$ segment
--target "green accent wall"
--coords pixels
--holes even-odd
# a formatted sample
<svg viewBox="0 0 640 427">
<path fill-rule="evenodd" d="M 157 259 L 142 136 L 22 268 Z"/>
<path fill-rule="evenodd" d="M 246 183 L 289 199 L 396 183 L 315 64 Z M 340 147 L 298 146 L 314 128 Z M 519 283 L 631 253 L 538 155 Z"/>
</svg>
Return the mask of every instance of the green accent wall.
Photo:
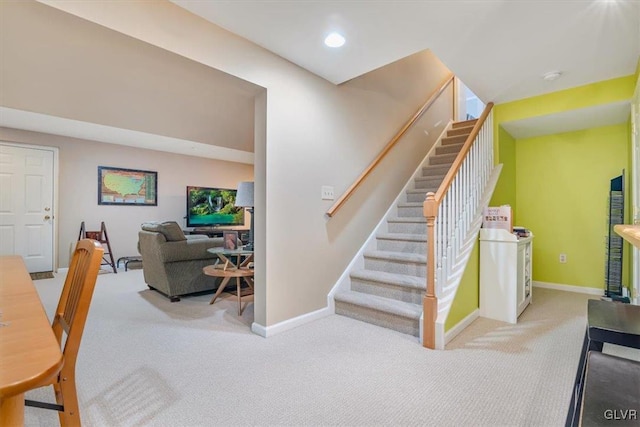
<svg viewBox="0 0 640 427">
<path fill-rule="evenodd" d="M 448 316 L 445 322 L 445 332 L 456 325 L 479 307 L 479 246 L 476 240 L 467 265 L 454 299 L 453 303 Z"/>
<path fill-rule="evenodd" d="M 631 100 L 640 70 L 640 60 L 636 74 L 497 105 L 493 108 L 495 164 L 502 163 L 503 169 L 490 203 L 491 206 L 511 204 L 514 214 L 514 224 L 530 228 L 535 236 L 533 243 L 533 280 L 538 281 L 604 289 L 605 253 L 605 238 L 607 234 L 608 192 L 610 180 L 626 169 L 627 189 L 630 178 L 630 123 L 517 140 L 502 128 L 502 123 L 610 103 Z M 479 249 L 476 243 L 445 325 L 445 330 L 449 330 L 479 307 Z M 623 284 L 628 284 L 630 268 L 623 268 Z M 559 264 L 559 253 L 567 253 L 567 263 Z M 630 262 L 628 249 L 624 262 Z M 631 201 L 628 196 L 625 201 L 628 207 Z"/>
<path fill-rule="evenodd" d="M 608 200 L 610 180 L 621 174 L 625 168 L 628 181 L 628 127 L 626 123 L 617 125 L 594 128 L 573 132 L 517 140 L 516 172 L 517 202 L 519 208 L 515 215 L 515 223 L 531 229 L 535 236 L 533 244 L 533 280 L 538 281 L 604 289 L 606 241 L 608 234 Z M 559 263 L 559 253 L 567 254 L 567 263 Z"/>
</svg>

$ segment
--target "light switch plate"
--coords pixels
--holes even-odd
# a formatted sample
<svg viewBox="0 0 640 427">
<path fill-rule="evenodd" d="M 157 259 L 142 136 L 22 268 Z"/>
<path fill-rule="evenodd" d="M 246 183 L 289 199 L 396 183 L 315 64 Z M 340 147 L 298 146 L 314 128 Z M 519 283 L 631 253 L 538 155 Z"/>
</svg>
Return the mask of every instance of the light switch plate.
<svg viewBox="0 0 640 427">
<path fill-rule="evenodd" d="M 332 186 L 322 186 L 321 189 L 321 199 L 324 200 L 334 200 L 334 187 Z"/>
</svg>

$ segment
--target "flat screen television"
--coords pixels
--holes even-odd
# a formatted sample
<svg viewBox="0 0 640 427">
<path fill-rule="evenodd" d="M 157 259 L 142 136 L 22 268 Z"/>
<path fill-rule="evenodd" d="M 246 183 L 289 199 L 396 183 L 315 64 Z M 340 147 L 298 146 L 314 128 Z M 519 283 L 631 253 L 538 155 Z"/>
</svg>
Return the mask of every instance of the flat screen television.
<svg viewBox="0 0 640 427">
<path fill-rule="evenodd" d="M 236 207 L 235 203 L 237 190 L 233 189 L 188 186 L 186 198 L 187 202 L 187 208 L 186 223 L 187 227 L 204 227 L 227 226 L 235 226 L 244 225 L 244 207 Z"/>
</svg>

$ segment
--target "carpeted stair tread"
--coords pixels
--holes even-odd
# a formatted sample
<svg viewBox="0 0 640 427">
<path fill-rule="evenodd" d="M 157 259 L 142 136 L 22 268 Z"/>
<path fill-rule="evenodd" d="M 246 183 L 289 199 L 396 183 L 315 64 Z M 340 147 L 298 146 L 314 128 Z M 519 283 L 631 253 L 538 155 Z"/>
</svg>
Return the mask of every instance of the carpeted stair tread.
<svg viewBox="0 0 640 427">
<path fill-rule="evenodd" d="M 464 144 L 462 143 L 458 143 L 454 144 L 450 144 L 439 147 L 436 148 L 435 153 L 437 155 L 454 153 L 458 154 Z"/>
<path fill-rule="evenodd" d="M 422 316 L 422 306 L 369 294 L 352 291 L 344 291 L 335 294 L 335 301 L 363 307 L 374 310 L 392 314 L 396 316 L 417 320 Z"/>
<path fill-rule="evenodd" d="M 430 184 L 428 183 L 440 185 L 446 174 L 446 171 L 443 171 L 442 174 L 426 176 L 417 178 L 414 179 L 414 183 L 423 183 Z"/>
<path fill-rule="evenodd" d="M 397 207 L 413 208 L 414 207 L 422 207 L 424 203 L 420 202 L 403 202 L 397 204 Z"/>
<path fill-rule="evenodd" d="M 413 190 L 407 190 L 407 196 L 416 194 L 420 193 L 425 197 L 422 199 L 426 200 L 426 197 L 427 193 L 431 192 L 435 194 L 439 188 L 440 184 L 432 184 L 428 185 L 425 185 L 425 186 L 421 188 L 417 188 Z M 411 191 L 411 193 L 408 192 Z"/>
<path fill-rule="evenodd" d="M 372 251 L 367 251 L 363 254 L 365 258 L 372 258 L 386 260 L 405 262 L 414 263 L 419 263 L 426 264 L 427 260 L 426 254 L 424 255 L 413 253 L 408 253 L 387 251 L 371 250 Z"/>
<path fill-rule="evenodd" d="M 422 191 L 425 195 L 429 192 L 436 192 L 439 188 L 442 182 L 442 178 L 440 178 L 436 181 L 433 180 L 429 181 L 425 181 L 421 182 L 415 181 L 413 190 L 406 190 L 409 191 Z"/>
<path fill-rule="evenodd" d="M 447 137 L 454 136 L 462 135 L 464 134 L 469 135 L 471 132 L 474 126 L 470 126 L 465 126 L 455 127 L 447 131 Z"/>
<path fill-rule="evenodd" d="M 442 147 L 443 146 L 451 145 L 462 144 L 467 140 L 468 135 L 457 135 L 455 136 L 449 136 L 442 138 L 440 143 Z"/>
<path fill-rule="evenodd" d="M 350 273 L 351 277 L 359 280 L 375 282 L 409 288 L 422 290 L 426 290 L 426 282 L 425 278 L 421 277 L 392 273 L 376 271 L 364 269 L 355 270 Z"/>
<path fill-rule="evenodd" d="M 449 162 L 449 166 L 454 161 L 457 156 L 457 153 L 452 153 L 450 154 L 436 154 L 430 157 L 429 160 L 429 164 L 432 165 L 442 165 Z"/>
<path fill-rule="evenodd" d="M 449 164 L 431 164 L 422 168 L 422 174 L 424 178 L 429 177 L 440 176 L 444 177 L 450 169 L 451 165 Z"/>
<path fill-rule="evenodd" d="M 417 194 L 421 193 L 425 195 L 425 199 L 426 197 L 426 193 L 431 192 L 436 192 L 439 186 L 440 185 L 433 185 L 430 187 L 421 188 L 409 190 L 406 191 L 406 194 Z"/>
<path fill-rule="evenodd" d="M 397 216 L 393 217 L 389 217 L 386 222 L 407 223 L 425 223 L 427 222 L 426 217 L 422 216 L 418 217 L 400 217 Z M 422 205 L 421 202 L 420 205 Z"/>
<path fill-rule="evenodd" d="M 378 233 L 375 237 L 379 239 L 392 240 L 407 241 L 422 242 L 426 242 L 427 240 L 426 235 L 420 234 L 398 233 Z"/>
<path fill-rule="evenodd" d="M 460 121 L 452 123 L 452 128 L 471 127 L 475 126 L 476 122 L 477 124 L 478 119 L 470 119 L 468 120 Z"/>
</svg>

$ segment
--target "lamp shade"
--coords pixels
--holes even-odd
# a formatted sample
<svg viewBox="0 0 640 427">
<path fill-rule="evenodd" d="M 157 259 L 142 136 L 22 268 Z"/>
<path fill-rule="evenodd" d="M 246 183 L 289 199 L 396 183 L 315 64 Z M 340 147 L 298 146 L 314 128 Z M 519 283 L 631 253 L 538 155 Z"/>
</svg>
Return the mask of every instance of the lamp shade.
<svg viewBox="0 0 640 427">
<path fill-rule="evenodd" d="M 240 182 L 238 185 L 236 197 L 235 206 L 240 207 L 254 207 L 254 182 Z"/>
</svg>

